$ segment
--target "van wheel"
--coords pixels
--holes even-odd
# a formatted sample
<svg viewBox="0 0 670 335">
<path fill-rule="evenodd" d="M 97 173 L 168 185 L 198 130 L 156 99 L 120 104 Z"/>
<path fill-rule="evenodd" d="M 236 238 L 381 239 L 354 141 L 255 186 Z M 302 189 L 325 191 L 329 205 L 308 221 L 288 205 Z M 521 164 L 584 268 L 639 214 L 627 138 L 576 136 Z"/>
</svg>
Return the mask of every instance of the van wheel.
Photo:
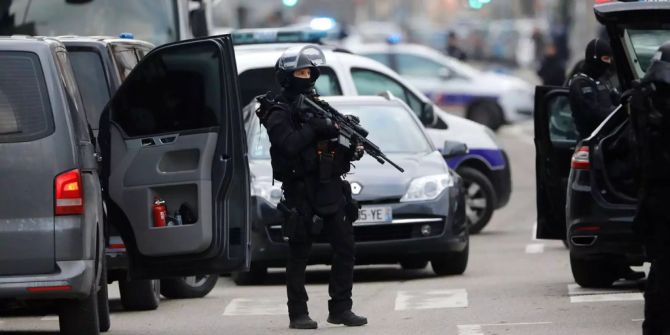
<svg viewBox="0 0 670 335">
<path fill-rule="evenodd" d="M 400 262 L 400 264 L 403 270 L 418 270 L 423 269 L 428 265 L 428 261 L 424 259 L 407 259 L 409 260 L 404 260 Z"/>
<path fill-rule="evenodd" d="M 469 256 L 469 243 L 462 251 L 458 252 L 450 252 L 442 254 L 431 260 L 431 263 L 434 273 L 439 276 L 454 275 L 459 275 L 464 273 L 467 267 Z"/>
<path fill-rule="evenodd" d="M 131 311 L 154 310 L 158 308 L 160 301 L 160 280 L 124 280 L 119 282 L 119 286 L 122 306 L 127 310 Z"/>
<path fill-rule="evenodd" d="M 160 292 L 167 298 L 174 299 L 178 299 L 201 298 L 207 295 L 215 286 L 218 279 L 218 275 L 201 275 L 199 276 L 194 276 L 174 278 L 165 279 L 161 280 L 161 285 Z"/>
<path fill-rule="evenodd" d="M 467 167 L 462 167 L 457 170 L 458 174 L 463 178 L 463 183 L 465 191 L 465 202 L 466 218 L 469 228 L 470 234 L 476 234 L 482 231 L 489 222 L 493 214 L 496 203 L 496 197 L 495 190 L 487 177 L 481 172 L 473 168 Z"/>
<path fill-rule="evenodd" d="M 259 284 L 263 283 L 267 275 L 267 267 L 262 266 L 252 263 L 248 272 L 232 272 L 231 276 L 234 282 L 238 285 L 250 285 Z"/>
<path fill-rule="evenodd" d="M 585 288 L 609 288 L 619 277 L 616 264 L 611 261 L 603 259 L 597 259 L 593 260 L 589 259 L 580 259 L 572 255 L 570 257 L 572 273 L 576 283 Z"/>
<path fill-rule="evenodd" d="M 103 264 L 100 281 L 100 288 L 97 294 L 98 315 L 99 323 L 99 328 L 100 332 L 106 332 L 110 329 L 111 323 L 110 318 L 110 314 L 108 296 L 107 269 Z"/>
<path fill-rule="evenodd" d="M 495 102 L 489 101 L 482 101 L 480 102 L 476 102 L 468 108 L 467 114 L 467 118 L 478 123 L 485 125 L 493 130 L 497 130 L 504 122 L 504 118 L 502 112 L 500 108 Z"/>
<path fill-rule="evenodd" d="M 96 335 L 100 334 L 100 329 L 98 311 L 98 294 L 92 292 L 89 296 L 82 300 L 75 299 L 62 301 L 59 310 L 59 319 L 60 333 L 66 335 Z"/>
</svg>

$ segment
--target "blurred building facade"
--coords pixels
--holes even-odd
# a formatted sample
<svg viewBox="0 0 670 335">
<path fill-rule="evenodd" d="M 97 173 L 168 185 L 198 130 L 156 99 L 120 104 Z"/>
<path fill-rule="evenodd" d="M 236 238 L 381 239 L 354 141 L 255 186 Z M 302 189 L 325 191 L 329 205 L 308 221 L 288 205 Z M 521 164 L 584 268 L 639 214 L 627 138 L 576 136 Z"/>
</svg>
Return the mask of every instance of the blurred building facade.
<svg viewBox="0 0 670 335">
<path fill-rule="evenodd" d="M 214 0 L 215 25 L 237 28 L 285 26 L 305 17 L 325 16 L 334 18 L 344 26 L 356 26 L 369 22 L 391 22 L 404 31 L 408 40 L 430 45 L 438 49 L 445 48 L 447 31 L 454 31 L 464 39 L 464 45 L 476 59 L 490 58 L 507 60 L 520 65 L 529 65 L 536 61 L 537 52 L 533 35 L 540 31 L 546 43 L 555 43 L 570 64 L 583 56 L 583 49 L 587 42 L 599 34 L 599 26 L 593 15 L 593 0 L 492 0 L 479 10 L 471 9 L 467 0 L 299 0 L 294 7 L 286 7 L 281 0 Z"/>
</svg>

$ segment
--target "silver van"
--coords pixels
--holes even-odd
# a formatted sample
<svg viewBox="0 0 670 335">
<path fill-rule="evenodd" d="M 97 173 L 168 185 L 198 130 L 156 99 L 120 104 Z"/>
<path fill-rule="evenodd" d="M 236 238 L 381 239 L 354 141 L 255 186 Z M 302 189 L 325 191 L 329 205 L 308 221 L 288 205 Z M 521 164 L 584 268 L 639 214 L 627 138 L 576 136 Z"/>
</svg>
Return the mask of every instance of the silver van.
<svg viewBox="0 0 670 335">
<path fill-rule="evenodd" d="M 92 126 L 77 88 L 65 46 L 54 39 L 20 37 L 0 38 L 0 302 L 46 300 L 57 302 L 61 334 L 96 334 L 109 328 L 104 255 L 106 222 L 115 222 L 125 243 L 129 259 L 129 274 L 131 279 L 153 279 L 227 272 L 249 267 L 249 175 L 242 115 L 239 106 L 235 60 L 230 36 L 212 38 L 184 41 L 162 46 L 151 51 L 129 74 L 100 116 L 99 127 Z M 189 211 L 179 225 L 155 225 L 155 200 L 159 198 L 167 215 L 174 216 L 185 207 Z M 99 128 L 98 136 L 93 138 L 93 128 Z"/>
</svg>

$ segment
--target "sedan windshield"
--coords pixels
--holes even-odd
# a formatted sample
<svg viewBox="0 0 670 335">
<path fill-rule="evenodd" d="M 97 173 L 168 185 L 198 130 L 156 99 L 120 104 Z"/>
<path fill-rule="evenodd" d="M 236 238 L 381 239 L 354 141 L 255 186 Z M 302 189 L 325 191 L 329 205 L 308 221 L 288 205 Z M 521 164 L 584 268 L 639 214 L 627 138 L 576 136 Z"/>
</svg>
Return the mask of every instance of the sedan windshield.
<svg viewBox="0 0 670 335">
<path fill-rule="evenodd" d="M 176 5 L 175 0 L 95 0 L 78 4 L 69 3 L 65 0 L 0 0 L 0 35 L 13 35 L 17 34 L 46 36 L 77 35 L 87 36 L 92 35 L 98 35 L 117 36 L 121 33 L 126 32 L 133 33 L 136 38 L 148 41 L 158 45 L 178 40 Z"/>
<path fill-rule="evenodd" d="M 404 153 L 409 154 L 430 152 L 432 148 L 428 140 L 421 130 L 420 126 L 411 114 L 410 110 L 397 105 L 376 105 L 332 104 L 335 108 L 343 114 L 350 114 L 358 116 L 361 124 L 369 133 L 368 139 L 380 147 L 385 154 L 397 153 Z M 265 128 L 261 127 L 257 119 L 252 124 L 249 131 L 250 155 L 252 159 L 270 159 L 269 151 L 270 143 Z"/>
</svg>

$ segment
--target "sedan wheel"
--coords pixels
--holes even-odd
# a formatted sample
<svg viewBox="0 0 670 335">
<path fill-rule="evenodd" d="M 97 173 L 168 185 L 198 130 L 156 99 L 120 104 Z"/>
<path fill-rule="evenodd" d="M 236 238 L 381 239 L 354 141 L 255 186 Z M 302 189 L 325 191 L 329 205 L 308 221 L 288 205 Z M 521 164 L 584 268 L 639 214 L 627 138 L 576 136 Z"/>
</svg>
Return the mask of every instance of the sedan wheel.
<svg viewBox="0 0 670 335">
<path fill-rule="evenodd" d="M 173 278 L 165 279 L 161 280 L 161 292 L 166 298 L 177 299 L 200 298 L 206 296 L 215 286 L 219 277 L 215 275 L 196 275 L 198 276 L 193 276 Z"/>
<path fill-rule="evenodd" d="M 457 171 L 462 176 L 465 190 L 465 202 L 466 218 L 471 233 L 475 234 L 480 232 L 489 222 L 493 213 L 495 204 L 495 192 L 492 185 L 486 176 L 477 170 L 465 166 Z"/>
</svg>

